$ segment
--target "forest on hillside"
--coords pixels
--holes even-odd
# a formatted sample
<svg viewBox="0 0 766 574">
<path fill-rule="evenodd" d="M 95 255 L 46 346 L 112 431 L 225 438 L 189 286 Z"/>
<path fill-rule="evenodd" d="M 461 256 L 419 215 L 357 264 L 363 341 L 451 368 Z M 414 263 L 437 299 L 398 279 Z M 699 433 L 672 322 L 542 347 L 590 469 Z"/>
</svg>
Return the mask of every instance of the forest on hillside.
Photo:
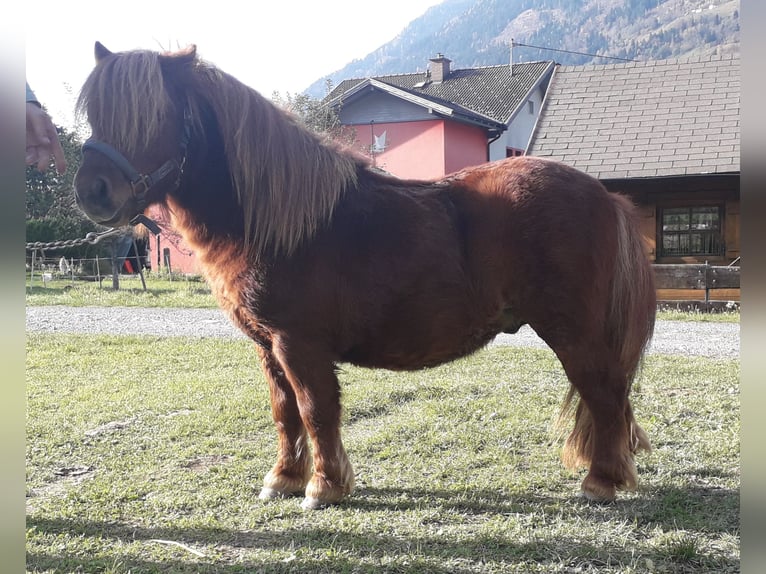
<svg viewBox="0 0 766 574">
<path fill-rule="evenodd" d="M 563 64 L 607 63 L 613 61 L 602 56 L 638 60 L 654 60 L 690 55 L 739 50 L 739 0 L 444 0 L 410 23 L 396 37 L 373 52 L 351 62 L 343 68 L 323 75 L 305 91 L 313 97 L 323 97 L 328 79 L 334 85 L 347 78 L 425 71 L 429 57 L 441 52 L 451 59 L 453 68 L 461 68 L 504 64 L 511 59 L 511 41 L 515 43 L 513 58 L 515 62 L 551 59 Z"/>
</svg>

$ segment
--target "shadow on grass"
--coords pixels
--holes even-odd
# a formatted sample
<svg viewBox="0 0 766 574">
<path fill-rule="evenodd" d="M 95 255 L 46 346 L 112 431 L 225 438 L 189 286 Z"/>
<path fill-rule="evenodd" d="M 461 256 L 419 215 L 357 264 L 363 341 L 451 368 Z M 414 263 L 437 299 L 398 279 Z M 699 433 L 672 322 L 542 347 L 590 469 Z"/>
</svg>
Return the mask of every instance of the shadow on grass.
<svg viewBox="0 0 766 574">
<path fill-rule="evenodd" d="M 343 506 L 366 511 L 386 511 L 391 512 L 421 509 L 428 505 L 433 509 L 474 515 L 519 514 L 543 513 L 555 514 L 564 512 L 568 515 L 576 514 L 596 520 L 616 517 L 643 525 L 657 526 L 666 531 L 684 530 L 737 535 L 739 530 L 739 518 L 740 498 L 738 490 L 714 487 L 664 487 L 653 489 L 647 489 L 629 497 L 619 492 L 616 502 L 603 504 L 589 502 L 577 493 L 569 499 L 558 497 L 530 494 L 506 496 L 490 491 L 451 491 L 424 489 L 389 489 L 367 488 L 360 489 Z"/>
<path fill-rule="evenodd" d="M 238 573 L 243 572 L 432 572 L 436 574 L 472 572 L 486 564 L 489 570 L 532 563 L 546 571 L 600 570 L 643 564 L 647 558 L 656 566 L 676 572 L 737 572 L 740 561 L 729 554 L 707 555 L 704 550 L 684 559 L 651 546 L 633 547 L 629 544 L 590 544 L 575 529 L 571 536 L 531 530 L 523 542 L 503 535 L 480 535 L 470 538 L 434 534 L 432 529 L 407 536 L 355 528 L 347 529 L 317 519 L 318 526 L 304 526 L 309 520 L 296 520 L 296 525 L 265 526 L 253 531 L 211 527 L 139 527 L 128 523 L 30 517 L 26 527 L 42 534 L 82 538 L 113 539 L 116 549 L 125 544 L 171 539 L 193 547 L 213 549 L 217 558 L 198 558 L 179 550 L 182 557 L 152 560 L 124 556 L 107 558 L 68 554 L 65 550 L 27 553 L 27 569 L 62 573 L 115 571 L 115 562 L 126 572 L 202 572 Z M 445 525 L 455 513 L 489 518 L 500 515 L 548 515 L 552 521 L 573 517 L 592 523 L 595 528 L 610 526 L 607 521 L 627 522 L 671 533 L 728 533 L 737 538 L 739 530 L 739 492 L 720 488 L 658 489 L 606 505 L 594 505 L 580 498 L 565 499 L 529 493 L 509 499 L 491 491 L 456 491 L 420 489 L 363 488 L 333 512 L 396 514 L 426 508 L 445 518 Z M 242 558 L 255 551 L 275 552 L 275 557 L 256 560 Z M 284 560 L 285 552 L 294 552 L 292 559 Z M 406 556 L 406 560 L 390 560 Z"/>
<path fill-rule="evenodd" d="M 69 285 L 65 285 L 47 286 L 38 285 L 26 286 L 26 295 L 50 295 L 54 294 L 58 295 L 64 293 L 73 289 L 73 287 L 70 283 Z"/>
</svg>

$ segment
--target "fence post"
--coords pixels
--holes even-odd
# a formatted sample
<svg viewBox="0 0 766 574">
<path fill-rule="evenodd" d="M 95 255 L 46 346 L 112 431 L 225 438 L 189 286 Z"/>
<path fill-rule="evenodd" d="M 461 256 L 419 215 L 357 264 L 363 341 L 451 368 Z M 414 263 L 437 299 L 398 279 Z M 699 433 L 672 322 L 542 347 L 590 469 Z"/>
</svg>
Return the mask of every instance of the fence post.
<svg viewBox="0 0 766 574">
<path fill-rule="evenodd" d="M 36 260 L 36 249 L 32 249 L 32 259 L 30 273 L 30 290 L 33 286 L 34 268 Z"/>
<path fill-rule="evenodd" d="M 171 258 L 170 249 L 166 247 L 163 249 L 163 253 L 164 263 L 168 273 L 170 279 L 172 282 L 172 277 Z"/>
<path fill-rule="evenodd" d="M 117 243 L 114 239 L 111 244 L 111 251 L 112 273 L 112 286 L 114 290 L 119 290 L 119 271 L 117 267 Z"/>
<path fill-rule="evenodd" d="M 155 237 L 156 237 L 157 259 L 157 272 L 159 273 L 161 270 L 161 263 L 160 238 L 160 234 L 156 234 Z"/>
<path fill-rule="evenodd" d="M 143 272 L 143 266 L 141 261 L 142 257 L 139 255 L 136 241 L 134 236 L 133 239 L 133 246 L 138 268 L 138 270 L 144 291 L 148 290 L 147 289 L 145 278 Z"/>
</svg>

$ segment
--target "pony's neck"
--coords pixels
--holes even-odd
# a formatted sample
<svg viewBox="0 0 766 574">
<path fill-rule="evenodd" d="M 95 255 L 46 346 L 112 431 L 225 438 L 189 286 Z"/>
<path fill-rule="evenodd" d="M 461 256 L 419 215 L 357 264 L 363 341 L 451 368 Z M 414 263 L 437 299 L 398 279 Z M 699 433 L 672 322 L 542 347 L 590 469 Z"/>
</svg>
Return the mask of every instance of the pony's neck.
<svg viewBox="0 0 766 574">
<path fill-rule="evenodd" d="M 359 160 L 338 151 L 272 103 L 231 76 L 219 71 L 204 68 L 197 71 L 199 76 L 195 82 L 193 99 L 210 111 L 211 120 L 205 125 L 207 152 L 215 158 L 213 165 L 216 173 L 212 180 L 222 189 L 207 189 L 205 193 L 221 194 L 224 190 L 227 206 L 233 195 L 238 209 L 237 232 L 241 221 L 245 250 L 256 255 L 290 255 L 299 245 L 313 237 L 331 218 L 336 205 L 347 191 L 355 187 L 360 166 Z M 200 202 L 207 208 L 212 204 L 209 197 Z"/>
<path fill-rule="evenodd" d="M 211 240 L 214 236 L 224 235 L 232 239 L 244 240 L 244 229 L 241 212 L 228 168 L 221 136 L 208 110 L 199 110 L 201 131 L 193 135 L 188 146 L 186 165 L 179 187 L 172 195 L 172 203 L 179 209 L 185 211 L 185 220 L 197 222 L 198 233 L 209 235 Z"/>
</svg>

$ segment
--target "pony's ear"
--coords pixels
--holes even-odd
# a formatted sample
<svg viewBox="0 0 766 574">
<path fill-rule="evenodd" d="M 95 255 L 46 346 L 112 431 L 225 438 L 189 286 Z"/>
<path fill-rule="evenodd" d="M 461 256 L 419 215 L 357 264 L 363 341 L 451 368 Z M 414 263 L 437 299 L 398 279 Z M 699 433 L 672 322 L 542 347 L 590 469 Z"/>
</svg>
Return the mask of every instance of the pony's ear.
<svg viewBox="0 0 766 574">
<path fill-rule="evenodd" d="M 197 56 L 197 48 L 195 44 L 191 44 L 185 48 L 175 52 L 165 52 L 160 54 L 160 61 L 164 69 L 183 67 L 194 62 Z"/>
<path fill-rule="evenodd" d="M 97 63 L 108 56 L 113 53 L 109 50 L 102 44 L 98 41 L 96 41 L 94 49 L 95 57 Z"/>
<path fill-rule="evenodd" d="M 186 58 L 189 60 L 196 58 L 197 48 L 196 44 L 189 44 L 186 48 L 179 50 L 176 54 L 177 57 Z"/>
</svg>

